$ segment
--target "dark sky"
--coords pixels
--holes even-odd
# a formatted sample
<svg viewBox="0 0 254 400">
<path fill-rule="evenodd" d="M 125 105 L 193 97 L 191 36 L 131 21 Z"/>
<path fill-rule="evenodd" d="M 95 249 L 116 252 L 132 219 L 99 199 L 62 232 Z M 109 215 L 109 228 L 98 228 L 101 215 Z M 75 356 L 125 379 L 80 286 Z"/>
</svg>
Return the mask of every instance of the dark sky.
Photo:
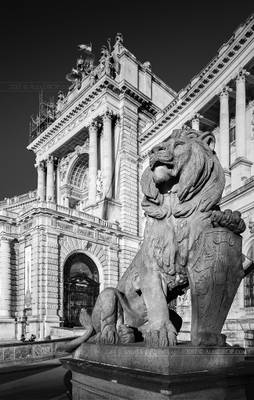
<svg viewBox="0 0 254 400">
<path fill-rule="evenodd" d="M 30 115 L 36 113 L 38 106 L 38 86 L 48 88 L 51 83 L 58 87 L 66 85 L 65 75 L 74 66 L 77 54 L 76 44 L 92 42 L 97 54 L 108 37 L 114 38 L 116 32 L 123 32 L 125 46 L 141 61 L 150 60 L 154 72 L 173 88 L 178 91 L 215 56 L 217 50 L 231 35 L 236 28 L 254 11 L 253 0 L 244 0 L 240 2 L 228 1 L 179 1 L 161 0 L 151 1 L 147 0 L 89 1 L 50 2 L 44 1 L 21 1 L 16 5 L 8 1 L 1 5 L 0 39 L 1 43 L 0 84 L 0 153 L 0 199 L 18 194 L 24 193 L 36 187 L 36 172 L 34 166 L 34 154 L 25 149 L 28 143 L 28 127 Z M 55 95 L 54 91 L 44 90 L 45 97 Z M 27 90 L 28 83 L 32 90 Z"/>
</svg>

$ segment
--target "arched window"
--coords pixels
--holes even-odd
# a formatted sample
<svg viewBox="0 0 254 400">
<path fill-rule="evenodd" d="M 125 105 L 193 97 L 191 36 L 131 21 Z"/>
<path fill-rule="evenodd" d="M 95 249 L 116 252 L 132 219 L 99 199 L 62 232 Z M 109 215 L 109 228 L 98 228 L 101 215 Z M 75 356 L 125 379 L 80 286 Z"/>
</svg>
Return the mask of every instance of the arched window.
<svg viewBox="0 0 254 400">
<path fill-rule="evenodd" d="M 244 282 L 244 306 L 247 307 L 254 307 L 254 272 L 253 270 L 250 274 L 245 277 Z M 247 257 L 251 259 L 252 260 L 254 260 L 254 242 L 252 242 L 250 247 L 247 253 Z"/>
<path fill-rule="evenodd" d="M 77 252 L 68 258 L 64 266 L 64 325 L 68 327 L 80 326 L 79 316 L 82 308 L 85 308 L 88 313 L 91 314 L 97 298 L 99 294 L 99 273 L 96 265 L 91 258 L 82 253 Z"/>
<path fill-rule="evenodd" d="M 76 187 L 82 190 L 85 187 L 87 178 L 88 164 L 88 156 L 87 154 L 83 154 L 78 157 L 78 158 L 72 169 L 69 182 L 71 185 Z"/>
</svg>

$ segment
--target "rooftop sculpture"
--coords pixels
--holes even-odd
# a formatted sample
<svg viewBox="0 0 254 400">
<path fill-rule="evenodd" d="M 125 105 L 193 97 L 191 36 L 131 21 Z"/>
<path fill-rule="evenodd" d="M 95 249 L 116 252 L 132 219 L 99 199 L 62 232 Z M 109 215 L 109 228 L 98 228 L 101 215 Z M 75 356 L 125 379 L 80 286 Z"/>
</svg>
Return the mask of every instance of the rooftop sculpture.
<svg viewBox="0 0 254 400">
<path fill-rule="evenodd" d="M 196 346 L 225 346 L 226 337 L 220 333 L 239 285 L 244 275 L 242 251 L 242 239 L 240 235 L 245 229 L 245 224 L 241 217 L 240 212 L 228 210 L 221 212 L 219 205 L 225 183 L 224 172 L 214 150 L 215 139 L 212 133 L 200 132 L 190 129 L 174 130 L 168 140 L 154 147 L 150 153 L 150 162 L 141 179 L 141 185 L 144 196 L 142 205 L 147 218 L 143 242 L 133 261 L 120 280 L 117 288 L 107 288 L 99 295 L 91 317 L 82 309 L 81 322 L 85 329 L 83 336 L 70 342 L 67 349 L 72 350 L 84 341 L 109 344 L 128 343 L 143 340 L 147 346 L 162 347 L 177 345 L 177 334 L 181 326 L 181 318 L 169 308 L 169 302 L 189 287 L 191 293 L 192 311 L 191 342 Z"/>
</svg>

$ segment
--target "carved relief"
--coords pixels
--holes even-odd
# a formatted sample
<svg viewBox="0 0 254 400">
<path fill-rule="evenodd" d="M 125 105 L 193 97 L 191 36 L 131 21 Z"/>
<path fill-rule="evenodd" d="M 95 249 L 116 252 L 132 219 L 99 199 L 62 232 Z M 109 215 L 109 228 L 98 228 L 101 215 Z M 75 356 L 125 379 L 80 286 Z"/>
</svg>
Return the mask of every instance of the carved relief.
<svg viewBox="0 0 254 400">
<path fill-rule="evenodd" d="M 103 175 L 101 170 L 98 170 L 97 175 L 96 185 L 97 191 L 98 194 L 102 194 L 103 190 Z"/>
</svg>

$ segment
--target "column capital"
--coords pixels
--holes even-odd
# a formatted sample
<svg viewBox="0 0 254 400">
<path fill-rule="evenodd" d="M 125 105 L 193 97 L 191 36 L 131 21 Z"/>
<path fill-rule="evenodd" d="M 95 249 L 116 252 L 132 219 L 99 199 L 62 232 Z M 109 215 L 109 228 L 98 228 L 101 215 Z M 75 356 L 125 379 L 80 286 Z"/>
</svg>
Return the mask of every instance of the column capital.
<svg viewBox="0 0 254 400">
<path fill-rule="evenodd" d="M 191 117 L 191 121 L 200 121 L 200 119 L 204 116 L 200 115 L 202 114 L 197 113 L 193 114 L 193 116 Z"/>
<path fill-rule="evenodd" d="M 116 126 L 120 126 L 121 122 L 121 118 L 119 114 L 117 114 L 116 117 L 115 124 Z"/>
<path fill-rule="evenodd" d="M 40 161 L 38 164 L 38 166 L 39 168 L 44 170 L 45 168 L 45 161 L 43 160 L 44 161 Z"/>
<path fill-rule="evenodd" d="M 103 113 L 103 118 L 104 122 L 106 120 L 111 120 L 113 118 L 113 114 L 112 110 L 106 110 L 104 114 Z"/>
<path fill-rule="evenodd" d="M 47 159 L 47 163 L 53 163 L 54 159 L 54 156 L 53 155 L 49 155 Z"/>
<path fill-rule="evenodd" d="M 250 73 L 247 70 L 243 68 L 244 69 L 241 69 L 238 73 L 236 77 L 236 82 L 241 82 L 245 81 L 246 75 L 247 77 Z"/>
<path fill-rule="evenodd" d="M 222 98 L 223 97 L 228 97 L 230 92 L 232 92 L 232 88 L 228 87 L 230 86 L 225 85 L 222 89 L 220 93 L 220 97 Z"/>
<path fill-rule="evenodd" d="M 88 127 L 89 131 L 92 130 L 98 130 L 98 122 L 95 120 L 91 121 L 91 122 Z"/>
<path fill-rule="evenodd" d="M 9 236 L 5 234 L 4 234 L 0 236 L 0 245 L 3 241 L 4 242 L 9 244 L 11 240 L 12 240 L 14 239 Z"/>
<path fill-rule="evenodd" d="M 40 160 L 42 161 L 39 161 L 34 164 L 35 168 L 41 169 L 44 170 L 46 166 L 45 164 L 45 160 Z"/>
</svg>

